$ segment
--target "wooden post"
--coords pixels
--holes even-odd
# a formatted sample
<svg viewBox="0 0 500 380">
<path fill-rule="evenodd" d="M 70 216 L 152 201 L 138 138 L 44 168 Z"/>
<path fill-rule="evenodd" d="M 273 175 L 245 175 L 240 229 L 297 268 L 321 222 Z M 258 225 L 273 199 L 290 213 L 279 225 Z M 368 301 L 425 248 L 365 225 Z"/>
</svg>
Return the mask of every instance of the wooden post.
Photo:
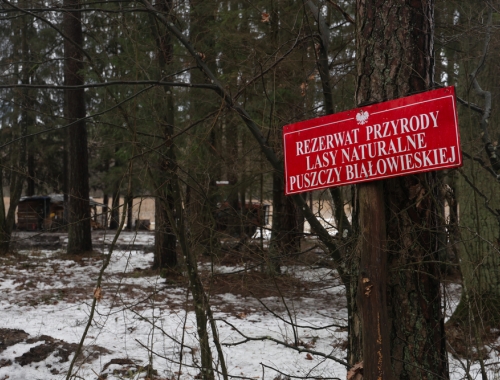
<svg viewBox="0 0 500 380">
<path fill-rule="evenodd" d="M 385 212 L 382 181 L 374 181 L 359 185 L 360 228 L 361 232 L 360 240 L 360 272 L 357 297 L 361 309 L 363 338 L 363 380 L 392 380 L 392 375 L 390 351 L 390 341 L 386 294 L 387 273 Z"/>
</svg>

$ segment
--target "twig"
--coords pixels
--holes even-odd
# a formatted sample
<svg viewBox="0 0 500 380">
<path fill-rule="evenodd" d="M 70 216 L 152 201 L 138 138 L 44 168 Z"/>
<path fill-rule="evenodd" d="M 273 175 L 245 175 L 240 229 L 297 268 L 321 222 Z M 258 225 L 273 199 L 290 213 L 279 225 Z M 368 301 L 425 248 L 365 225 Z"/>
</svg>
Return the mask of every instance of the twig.
<svg viewBox="0 0 500 380">
<path fill-rule="evenodd" d="M 351 367 L 348 363 L 343 360 L 333 356 L 325 354 L 324 353 L 308 349 L 298 347 L 271 337 L 270 336 L 254 337 L 249 337 L 244 334 L 232 324 L 226 320 L 218 319 L 231 327 L 243 337 L 245 338 L 245 340 L 233 343 L 223 343 L 223 345 L 228 346 L 235 346 L 240 345 L 246 343 L 250 341 L 260 341 L 269 340 L 286 347 L 294 350 L 301 353 L 308 353 L 325 358 L 330 359 L 349 368 Z"/>
<path fill-rule="evenodd" d="M 134 340 L 145 349 L 150 353 L 158 357 L 166 360 L 174 364 L 181 364 L 187 367 L 198 369 L 200 369 L 200 367 L 196 365 L 191 365 L 184 363 L 180 363 L 180 362 L 169 357 L 161 354 L 155 351 L 154 351 L 149 347 L 136 338 Z"/>
<path fill-rule="evenodd" d="M 496 365 L 500 364 L 500 362 L 491 362 L 493 363 L 488 363 L 484 365 L 486 366 Z"/>
<path fill-rule="evenodd" d="M 292 314 L 278 285 L 275 276 L 272 277 L 276 290 L 277 288 L 280 297 L 287 313 L 290 320 L 290 322 L 285 322 L 288 324 L 292 327 L 292 329 L 294 336 L 294 342 L 295 346 L 299 346 L 299 341 L 298 332 L 296 327 L 296 323 L 294 323 L 294 318 L 293 320 Z"/>
<path fill-rule="evenodd" d="M 355 20 L 345 11 L 341 8 L 338 4 L 331 0 L 327 0 L 327 2 L 333 6 L 336 9 L 341 12 L 345 19 L 350 23 L 354 25 L 356 24 Z"/>
<path fill-rule="evenodd" d="M 464 371 L 467 378 L 467 380 L 473 380 L 471 376 L 470 377 L 470 372 L 468 368 L 463 364 L 461 360 L 458 360 L 459 363 Z M 451 344 L 447 341 L 446 340 L 446 345 L 447 345 L 449 350 L 453 352 L 456 358 L 457 357 L 458 359 L 458 355 L 457 353 Z"/>
<path fill-rule="evenodd" d="M 183 365 L 187 367 L 194 368 L 199 370 L 200 368 L 199 366 L 191 365 L 184 363 L 182 363 L 171 358 L 154 351 L 153 351 L 143 343 L 137 339 L 135 339 L 136 342 L 144 348 L 149 351 L 152 351 L 152 354 L 168 361 L 174 364 L 178 364 Z M 228 373 L 228 377 L 239 379 L 243 379 L 254 380 L 254 378 L 246 377 L 244 376 L 230 375 Z M 222 372 L 214 368 L 214 372 L 219 373 L 217 374 L 222 374 Z"/>
<path fill-rule="evenodd" d="M 474 111 L 479 113 L 482 114 L 484 113 L 484 109 L 477 105 L 473 103 L 467 101 L 457 96 L 456 98 L 457 98 L 458 103 L 459 103 L 469 108 Z M 443 88 L 446 86 L 441 83 L 437 82 L 434 82 L 434 86 L 439 88 Z"/>
<path fill-rule="evenodd" d="M 485 162 L 481 158 L 477 157 L 473 157 L 469 154 L 465 152 L 462 149 L 462 154 L 467 158 L 477 162 L 479 163 L 481 167 L 482 167 L 487 171 L 498 181 L 500 181 L 500 175 L 495 172 L 490 166 L 487 166 Z"/>
<path fill-rule="evenodd" d="M 244 83 L 244 87 L 235 94 L 234 99 L 238 99 L 240 95 L 244 92 L 245 89 L 260 78 L 264 77 L 264 75 L 274 68 L 280 63 L 289 55 L 294 51 L 297 46 L 300 46 L 301 42 L 310 38 L 310 36 L 306 36 L 300 39 L 298 37 L 294 42 L 294 43 L 289 50 L 285 52 L 282 56 L 275 60 L 270 66 L 265 69 L 261 69 L 260 73 Z"/>
<path fill-rule="evenodd" d="M 162 14 L 156 10 L 148 0 L 138 0 L 151 12 L 155 15 L 160 22 L 163 23 L 172 34 L 186 49 L 193 58 L 200 69 L 217 88 L 214 91 L 225 101 L 227 105 L 237 113 L 243 121 L 260 146 L 263 153 L 268 161 L 278 173 L 283 173 L 283 163 L 277 156 L 272 148 L 264 137 L 260 129 L 250 116 L 245 109 L 234 103 L 233 99 L 222 84 L 210 69 L 182 32 Z M 336 244 L 326 230 L 316 218 L 303 198 L 300 194 L 295 194 L 291 196 L 297 206 L 303 210 L 304 215 L 312 227 L 326 246 L 327 246 L 339 268 L 339 271 L 342 272 L 341 264 L 342 258 Z"/>
<path fill-rule="evenodd" d="M 183 364 L 183 350 L 186 331 L 186 326 L 188 318 L 188 309 L 189 291 L 189 287 L 186 287 L 186 300 L 185 317 L 184 317 L 182 333 L 180 350 L 179 357 L 179 364 L 178 375 L 177 379 L 180 380 L 182 366 Z"/>
<path fill-rule="evenodd" d="M 20 88 L 43 89 L 65 90 L 69 89 L 71 90 L 78 89 L 97 88 L 121 85 L 147 85 L 160 86 L 183 87 L 192 88 L 215 89 L 216 86 L 209 84 L 201 84 L 178 82 L 168 82 L 160 80 L 145 80 L 127 81 L 123 80 L 121 81 L 111 81 L 99 83 L 90 83 L 79 85 L 61 85 L 39 84 L 8 84 L 0 85 L 0 89 Z"/>
<path fill-rule="evenodd" d="M 277 369 L 270 366 L 268 366 L 262 363 L 260 363 L 261 366 L 272 370 L 279 373 L 287 378 L 306 379 L 317 378 L 323 380 L 341 380 L 340 378 L 336 377 L 328 377 L 308 376 L 302 376 L 290 375 L 282 372 Z"/>
<path fill-rule="evenodd" d="M 468 102 L 465 100 L 457 96 L 457 101 L 461 104 L 471 109 L 472 110 L 482 114 L 484 113 L 484 109 L 478 106 L 473 103 Z"/>
<path fill-rule="evenodd" d="M 270 309 L 263 301 L 258 298 L 254 296 L 259 303 L 269 312 L 275 317 L 279 319 L 285 323 L 290 324 L 297 328 L 302 328 L 314 330 L 321 330 L 333 327 L 341 328 L 343 329 L 348 327 L 346 326 L 339 325 L 335 324 L 332 324 L 325 326 L 318 327 L 301 325 L 295 324 L 297 323 L 290 322 L 280 316 Z"/>
<path fill-rule="evenodd" d="M 485 194 L 480 191 L 472 182 L 464 172 L 463 170 L 459 169 L 458 171 L 462 176 L 465 180 L 479 196 L 483 198 L 484 200 L 485 205 L 486 209 L 498 219 L 500 220 L 500 216 L 499 212 L 496 211 L 491 208 L 489 204 L 490 201 Z"/>
<path fill-rule="evenodd" d="M 145 321 L 160 330 L 165 336 L 169 338 L 174 342 L 178 344 L 182 347 L 186 347 L 192 350 L 194 348 L 183 344 L 183 341 L 178 340 L 173 336 L 169 334 L 162 328 L 156 325 L 154 321 L 150 321 L 149 319 L 144 317 L 132 309 L 128 309 L 137 316 L 140 318 L 138 319 Z"/>
<path fill-rule="evenodd" d="M 149 86 L 141 90 L 140 90 L 129 97 L 125 99 L 119 103 L 112 106 L 105 110 L 85 117 L 74 121 L 58 128 L 51 128 L 47 129 L 34 133 L 24 136 L 19 137 L 9 141 L 7 143 L 0 145 L 0 150 L 3 148 L 23 139 L 41 135 L 45 133 L 57 131 L 65 129 L 70 127 L 78 123 L 82 120 L 87 120 L 104 114 L 114 109 L 118 108 L 123 104 L 133 99 L 144 92 L 149 90 L 156 86 Z"/>
<path fill-rule="evenodd" d="M 4 3 L 13 8 L 21 12 L 29 15 L 35 18 L 40 20 L 48 25 L 59 33 L 63 38 L 67 40 L 85 55 L 90 62 L 92 59 L 88 53 L 78 44 L 71 38 L 64 33 L 60 28 L 45 18 L 37 14 L 31 12 L 25 9 L 17 7 L 17 6 L 6 0 L 3 0 Z"/>
</svg>

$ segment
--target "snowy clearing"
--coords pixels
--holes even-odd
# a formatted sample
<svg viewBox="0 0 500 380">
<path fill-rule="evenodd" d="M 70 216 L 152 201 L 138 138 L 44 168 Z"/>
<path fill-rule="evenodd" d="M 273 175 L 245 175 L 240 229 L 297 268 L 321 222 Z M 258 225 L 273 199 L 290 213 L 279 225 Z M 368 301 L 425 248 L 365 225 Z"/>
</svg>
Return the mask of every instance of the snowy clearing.
<svg viewBox="0 0 500 380">
<path fill-rule="evenodd" d="M 284 379 L 288 376 L 321 379 L 346 378 L 346 368 L 335 360 L 346 361 L 347 316 L 344 289 L 334 271 L 324 266 L 286 265 L 280 282 L 273 282 L 263 277 L 258 268 L 251 269 L 244 263 L 238 264 L 234 262 L 214 266 L 214 276 L 208 287 L 229 374 L 235 378 L 258 379 Z M 123 244 L 130 244 L 130 249 L 121 249 L 113 253 L 104 277 L 102 301 L 98 303 L 96 313 L 84 344 L 84 353 L 73 372 L 81 379 L 144 379 L 149 369 L 153 371 L 153 379 L 194 379 L 199 373 L 200 359 L 195 320 L 185 282 L 182 278 L 164 280 L 149 270 L 154 254 L 133 247 L 151 244 L 151 234 L 125 234 L 121 238 Z M 75 351 L 87 324 L 96 280 L 102 264 L 103 255 L 67 256 L 61 251 L 29 249 L 0 259 L 2 275 L 0 286 L 0 308 L 3 316 L 0 323 L 0 380 L 49 379 L 64 379 Z M 451 379 L 464 379 L 467 362 L 461 363 L 450 355 Z M 453 308 L 460 294 L 460 286 L 449 284 L 446 308 Z M 235 345 L 228 345 L 246 341 L 242 334 L 250 338 L 267 337 L 290 345 L 298 340 L 300 352 L 271 340 L 251 340 Z M 498 379 L 496 361 L 492 350 L 487 367 L 491 379 Z M 200 263 L 200 269 L 208 281 L 211 263 Z M 471 377 L 476 378 L 480 366 L 472 362 Z M 213 348 L 214 361 L 218 364 L 216 352 Z M 290 321 L 300 327 L 292 328 Z M 318 255 L 318 262 L 326 260 Z"/>
</svg>

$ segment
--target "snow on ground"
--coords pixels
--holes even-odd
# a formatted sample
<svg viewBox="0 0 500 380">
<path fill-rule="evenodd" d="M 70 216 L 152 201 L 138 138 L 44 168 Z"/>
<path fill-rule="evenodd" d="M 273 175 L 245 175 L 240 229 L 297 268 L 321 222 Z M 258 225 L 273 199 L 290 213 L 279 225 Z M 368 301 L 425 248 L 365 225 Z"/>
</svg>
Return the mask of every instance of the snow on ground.
<svg viewBox="0 0 500 380">
<path fill-rule="evenodd" d="M 136 251 L 118 251 L 113 254 L 103 282 L 104 298 L 98 305 L 93 323 L 89 330 L 85 345 L 105 348 L 110 353 L 101 353 L 95 361 L 79 365 L 78 376 L 85 379 L 96 379 L 97 375 L 108 374 L 107 379 L 118 379 L 126 375 L 112 374 L 123 370 L 124 365 L 111 363 L 120 359 L 130 359 L 138 365 L 147 366 L 151 361 L 160 378 L 192 379 L 198 373 L 199 355 L 194 314 L 190 309 L 186 312 L 186 291 L 184 287 L 166 285 L 165 280 L 156 276 L 141 276 L 141 269 L 149 268 L 153 259 L 153 254 Z M 71 343 L 78 343 L 84 331 L 90 311 L 94 286 L 102 263 L 99 257 L 82 258 L 77 261 L 65 259 L 63 254 L 47 251 L 21 252 L 15 262 L 3 263 L 4 272 L 0 284 L 0 307 L 3 317 L 0 322 L 0 329 L 20 329 L 34 337 L 45 335 Z M 278 373 L 267 367 L 275 367 L 286 373 L 302 376 L 313 374 L 318 377 L 345 377 L 343 365 L 317 357 L 308 358 L 305 353 L 297 353 L 270 341 L 256 341 L 223 348 L 229 372 L 234 375 L 250 378 L 274 378 Z M 212 296 L 213 308 L 222 343 L 233 343 L 244 340 L 235 329 L 248 336 L 268 336 L 289 343 L 293 340 L 294 333 L 289 325 L 275 317 L 254 299 L 249 298 L 244 301 L 230 293 Z M 318 308 L 312 314 L 303 305 L 314 305 L 314 299 L 289 301 L 294 321 L 306 327 L 297 329 L 298 338 L 313 349 L 343 358 L 345 352 L 331 345 L 341 342 L 345 335 L 335 327 L 318 330 L 310 330 L 307 326 L 323 326 L 331 323 L 332 311 L 327 308 Z M 39 362 L 34 362 L 23 366 L 16 362 L 17 358 L 42 342 L 30 344 L 23 341 L 9 347 L 0 353 L 0 379 L 51 379 L 64 378 L 70 362 L 59 363 L 60 358 L 54 354 Z M 285 319 L 281 302 L 276 296 L 261 300 Z M 234 312 L 222 312 L 220 307 L 234 304 Z M 216 268 L 226 274 L 231 267 Z M 339 310 L 338 315 L 345 319 L 345 310 Z M 150 295 L 156 292 L 159 299 Z M 2 365 L 10 361 L 10 365 Z"/>
<path fill-rule="evenodd" d="M 158 379 L 193 379 L 199 372 L 200 359 L 194 314 L 185 287 L 153 275 L 147 271 L 153 261 L 153 253 L 138 250 L 121 250 L 113 253 L 102 282 L 103 298 L 97 305 L 96 312 L 84 343 L 86 359 L 78 361 L 73 371 L 81 379 L 137 379 L 146 377 L 146 372 L 140 370 L 152 366 Z M 252 340 L 242 343 L 245 339 L 241 334 L 251 338 L 266 336 L 290 344 L 296 339 L 302 347 L 345 361 L 346 317 L 344 290 L 336 274 L 331 269 L 289 265 L 284 268 L 285 276 L 298 281 L 306 290 L 297 295 L 285 294 L 286 308 L 280 296 L 272 295 L 258 299 L 228 290 L 210 295 L 229 375 L 250 379 L 280 379 L 278 371 L 291 376 L 346 379 L 346 369 L 335 360 L 292 350 L 270 340 Z M 102 263 L 102 255 L 69 258 L 60 252 L 37 250 L 20 252 L 17 256 L 0 258 L 1 281 L 0 286 L 0 380 L 49 379 L 65 379 L 74 351 L 86 328 L 95 285 Z M 450 356 L 450 368 L 453 380 L 464 379 L 464 371 L 460 363 Z M 214 272 L 224 275 L 232 271 L 243 271 L 245 267 L 225 265 L 214 268 Z M 460 291 L 456 285 L 451 285 L 447 306 L 454 307 Z M 32 360 L 30 354 L 38 354 L 51 344 L 58 348 Z M 139 235 L 134 239 L 142 244 L 151 244 L 150 236 Z M 486 367 L 490 372 L 490 380 L 497 378 L 493 366 Z M 473 363 L 471 374 L 474 379 L 478 372 L 478 365 Z M 5 336 L 5 331 L 15 331 L 19 338 Z M 291 329 L 290 320 L 300 327 Z M 132 244 L 133 239 L 128 236 L 123 239 Z M 210 269 L 210 265 L 204 264 L 199 268 Z M 218 362 L 216 352 L 213 348 L 214 361 Z"/>
</svg>

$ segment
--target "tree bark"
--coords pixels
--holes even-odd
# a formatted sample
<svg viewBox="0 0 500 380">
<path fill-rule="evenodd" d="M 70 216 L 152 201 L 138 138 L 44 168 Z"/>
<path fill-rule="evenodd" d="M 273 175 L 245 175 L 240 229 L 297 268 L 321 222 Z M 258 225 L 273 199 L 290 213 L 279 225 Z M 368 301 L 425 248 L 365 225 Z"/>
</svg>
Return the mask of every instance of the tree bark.
<svg viewBox="0 0 500 380">
<path fill-rule="evenodd" d="M 156 189 L 155 208 L 155 245 L 153 269 L 163 269 L 176 267 L 178 263 L 176 250 L 177 246 L 177 237 L 168 217 L 169 213 L 176 219 L 172 185 L 174 178 L 173 172 L 177 170 L 176 163 L 175 146 L 171 138 L 174 132 L 175 114 L 174 98 L 170 87 L 164 86 L 162 95 L 157 98 L 161 100 L 157 103 L 158 117 L 158 126 L 165 139 L 165 143 L 158 156 L 158 169 L 159 185 Z M 159 78 L 165 77 L 167 68 L 173 57 L 173 46 L 170 32 L 158 24 L 155 18 L 151 16 L 152 33 L 156 41 L 159 70 L 158 69 Z M 156 3 L 156 8 L 168 16 L 172 8 L 172 0 L 161 0 Z"/>
<path fill-rule="evenodd" d="M 119 218 L 120 196 L 120 184 L 119 182 L 115 184 L 115 189 L 112 195 L 112 201 L 110 217 L 110 223 L 109 227 L 111 230 L 115 230 L 118 228 L 119 224 Z"/>
<path fill-rule="evenodd" d="M 273 173 L 273 187 L 272 192 L 273 204 L 272 230 L 269 248 L 269 263 L 268 268 L 273 271 L 279 273 L 280 269 L 281 258 L 288 255 L 300 252 L 301 233 L 299 231 L 300 222 L 298 220 L 301 214 L 291 198 L 285 196 L 283 172 L 276 169 Z M 305 93 L 295 92 L 283 92 L 277 88 L 272 88 L 272 95 L 275 99 L 270 121 L 270 140 L 275 152 L 283 151 L 282 132 L 283 120 L 297 120 L 302 116 Z M 268 33 L 270 42 L 270 51 L 278 48 L 290 37 L 286 34 L 290 31 L 280 26 L 287 22 L 287 16 L 298 11 L 296 7 L 298 3 L 288 0 L 280 2 L 272 2 L 270 12 L 270 29 Z M 283 64 L 280 69 L 275 71 L 275 79 L 277 83 L 285 83 L 289 81 L 300 88 L 302 78 L 298 76 L 297 67 Z"/>
<path fill-rule="evenodd" d="M 371 214 L 361 213 L 361 240 L 370 229 L 369 223 L 381 223 L 380 230 L 375 232 L 375 240 L 360 242 L 361 265 L 359 269 L 361 291 L 366 291 L 362 278 L 372 279 L 362 273 L 367 270 L 379 273 L 379 277 L 372 290 L 379 295 L 382 303 L 387 299 L 387 319 L 381 322 L 387 326 L 390 337 L 389 353 L 383 353 L 384 357 L 391 356 L 393 379 L 441 379 L 449 377 L 446 357 L 444 327 L 441 305 L 437 241 L 438 235 L 435 203 L 433 199 L 437 192 L 436 174 L 432 173 L 400 177 L 384 181 L 380 184 L 360 185 L 360 204 L 371 202 L 370 197 L 375 196 L 374 203 L 382 202 L 383 206 L 366 209 Z M 358 105 L 397 98 L 430 88 L 433 83 L 433 0 L 410 2 L 402 0 L 383 1 L 377 0 L 357 0 L 357 82 L 356 101 Z M 367 339 L 369 324 L 363 324 L 363 329 L 359 324 L 350 326 L 350 334 Z M 369 318 L 373 321 L 377 319 L 368 305 L 361 303 L 362 310 L 357 319 Z M 368 358 L 374 352 L 351 352 L 351 363 L 361 357 Z M 368 268 L 374 260 L 384 260 L 381 269 Z M 371 246 L 378 249 L 377 257 L 368 257 Z M 368 372 L 374 374 L 368 379 L 377 378 L 377 370 L 370 368 Z M 382 191 L 374 189 L 375 194 L 369 189 L 373 186 L 384 186 Z M 370 220 L 374 211 L 378 214 L 379 220 Z M 383 265 L 387 265 L 387 280 L 383 271 Z M 363 340 L 365 351 L 369 346 Z M 357 299 L 362 298 L 365 294 L 358 294 Z"/>
<path fill-rule="evenodd" d="M 108 218 L 109 206 L 108 208 L 109 201 L 109 197 L 107 193 L 106 192 L 103 196 L 102 216 L 101 218 L 102 222 L 102 225 L 105 230 L 107 230 L 108 226 Z"/>
<path fill-rule="evenodd" d="M 35 164 L 34 155 L 32 151 L 33 147 L 31 147 L 33 146 L 29 147 L 27 163 L 27 168 L 28 172 L 27 183 L 26 195 L 31 196 L 35 195 Z"/>
<path fill-rule="evenodd" d="M 4 254 L 9 251 L 12 232 L 15 224 L 15 212 L 21 197 L 24 183 L 26 178 L 27 148 L 27 138 L 22 138 L 17 145 L 17 152 L 13 155 L 11 163 L 12 167 L 10 178 L 10 202 L 8 211 L 6 211 L 3 202 L 3 188 L 2 191 L 2 206 L 0 210 L 0 254 Z M 20 18 L 21 50 L 23 64 L 20 72 L 21 82 L 24 84 L 29 84 L 31 80 L 31 66 L 30 68 L 31 56 L 29 46 L 29 32 L 32 27 L 30 24 L 32 21 L 31 17 L 25 16 Z M 19 127 L 19 137 L 27 136 L 29 125 L 33 123 L 33 119 L 30 110 L 32 104 L 29 89 L 23 89 L 20 94 L 21 113 Z M 0 181 L 3 181 L 3 171 L 0 171 Z"/>
<path fill-rule="evenodd" d="M 206 115 L 213 113 L 219 106 L 218 101 L 206 97 L 206 93 L 201 93 L 194 88 L 191 92 L 192 105 L 191 116 L 200 119 L 204 119 L 200 127 L 195 128 L 195 134 L 203 141 L 196 159 L 203 165 L 192 172 L 194 180 L 188 183 L 193 189 L 201 188 L 202 192 L 194 190 L 191 194 L 191 201 L 188 206 L 190 215 L 193 219 L 191 236 L 199 242 L 196 250 L 209 257 L 220 248 L 214 216 L 220 197 L 216 181 L 221 178 L 220 163 L 215 151 L 220 145 L 221 134 L 214 130 L 221 125 L 213 118 L 206 119 Z M 216 41 L 211 29 L 215 24 L 214 3 L 208 1 L 190 0 L 190 38 L 200 57 L 213 72 L 217 71 L 216 57 L 218 52 L 215 51 Z M 196 70 L 191 72 L 191 83 L 203 83 L 208 81 L 201 71 Z"/>
<path fill-rule="evenodd" d="M 66 114 L 67 122 L 76 122 L 68 130 L 69 176 L 68 244 L 67 253 L 80 253 L 92 250 L 90 219 L 88 154 L 87 145 L 87 130 L 85 120 L 86 113 L 84 88 L 83 89 L 65 90 Z M 81 49 L 83 45 L 83 36 L 79 0 L 64 0 L 63 6 L 72 10 L 64 12 L 63 19 L 63 30 L 72 41 L 64 40 L 65 65 L 64 72 L 66 85 L 75 86 L 84 84 L 82 72 L 84 67 Z"/>
<path fill-rule="evenodd" d="M 127 224 L 126 226 L 127 230 L 131 231 L 132 230 L 133 220 L 133 196 L 130 196 L 127 201 Z"/>
</svg>

